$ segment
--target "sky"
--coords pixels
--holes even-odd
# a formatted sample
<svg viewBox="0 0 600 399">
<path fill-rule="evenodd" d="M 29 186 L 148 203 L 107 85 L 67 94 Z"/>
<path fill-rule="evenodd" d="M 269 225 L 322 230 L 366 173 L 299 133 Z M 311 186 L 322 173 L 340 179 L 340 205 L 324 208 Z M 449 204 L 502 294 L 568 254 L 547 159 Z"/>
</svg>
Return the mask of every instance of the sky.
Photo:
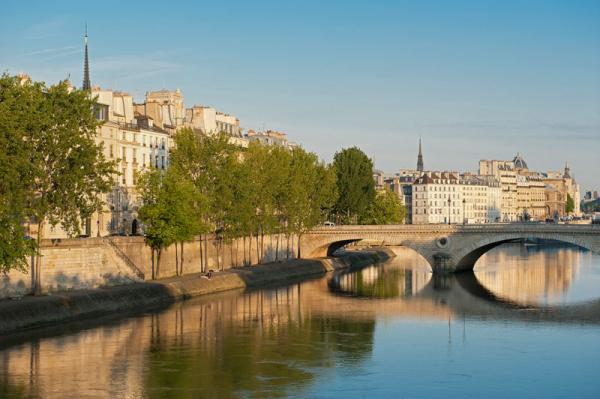
<svg viewBox="0 0 600 399">
<path fill-rule="evenodd" d="M 82 85 L 83 33 L 88 25 L 92 84 L 128 92 L 141 102 L 146 91 L 181 88 L 187 105 L 204 104 L 237 116 L 243 128 L 279 130 L 328 162 L 340 148 L 358 146 L 374 160 L 376 167 L 390 173 L 416 166 L 418 140 L 422 137 L 425 168 L 431 170 L 477 171 L 478 159 L 511 159 L 520 151 L 532 170 L 561 170 L 567 161 L 583 190 L 600 189 L 600 1 L 569 0 L 390 1 L 142 1 L 2 1 L 0 16 L 0 72 L 29 74 L 33 79 L 53 83 L 69 77 L 76 86 Z"/>
</svg>

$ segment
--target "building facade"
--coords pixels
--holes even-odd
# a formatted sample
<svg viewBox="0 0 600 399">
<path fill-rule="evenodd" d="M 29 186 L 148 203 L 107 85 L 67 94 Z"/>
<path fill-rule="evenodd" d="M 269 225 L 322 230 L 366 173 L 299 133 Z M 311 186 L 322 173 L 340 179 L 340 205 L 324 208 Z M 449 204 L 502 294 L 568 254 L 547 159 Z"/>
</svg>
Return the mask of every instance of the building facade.
<svg viewBox="0 0 600 399">
<path fill-rule="evenodd" d="M 502 193 L 499 181 L 491 176 L 482 176 L 466 174 L 461 175 L 456 172 L 426 172 L 415 180 L 412 189 L 412 224 L 436 224 L 490 223 L 499 221 L 501 214 Z"/>
</svg>

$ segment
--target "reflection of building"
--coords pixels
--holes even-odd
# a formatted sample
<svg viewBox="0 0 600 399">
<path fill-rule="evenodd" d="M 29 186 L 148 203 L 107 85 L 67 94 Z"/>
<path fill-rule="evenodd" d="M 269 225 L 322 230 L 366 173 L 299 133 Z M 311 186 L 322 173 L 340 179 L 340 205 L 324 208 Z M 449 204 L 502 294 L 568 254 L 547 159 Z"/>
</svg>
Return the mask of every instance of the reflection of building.
<svg viewBox="0 0 600 399">
<path fill-rule="evenodd" d="M 475 270 L 478 280 L 488 289 L 498 296 L 515 302 L 526 303 L 546 304 L 557 301 L 566 294 L 577 272 L 574 266 L 580 264 L 582 253 L 579 249 L 566 247 L 546 248 L 539 250 L 535 247 L 527 247 L 521 244 L 503 245 L 501 250 L 497 251 L 493 250 L 485 254 L 478 262 Z M 525 256 L 527 260 L 527 267 L 521 267 Z"/>
</svg>

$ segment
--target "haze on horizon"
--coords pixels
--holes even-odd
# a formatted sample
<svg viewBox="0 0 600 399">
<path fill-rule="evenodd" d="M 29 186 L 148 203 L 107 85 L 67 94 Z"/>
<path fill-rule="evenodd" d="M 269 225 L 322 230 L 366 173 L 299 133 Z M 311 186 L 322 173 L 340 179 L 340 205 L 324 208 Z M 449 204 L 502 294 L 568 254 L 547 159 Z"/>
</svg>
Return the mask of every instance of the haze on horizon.
<svg viewBox="0 0 600 399">
<path fill-rule="evenodd" d="M 130 92 L 140 101 L 149 90 L 181 88 L 187 105 L 206 104 L 239 117 L 244 128 L 285 130 L 290 138 L 329 161 L 341 147 L 358 146 L 374 159 L 377 168 L 389 172 L 415 167 L 418 139 L 422 136 L 426 170 L 476 170 L 480 158 L 511 159 L 519 151 L 533 170 L 559 170 L 568 160 L 582 190 L 599 189 L 600 154 L 600 1 L 479 1 L 327 2 L 305 1 L 300 3 L 268 2 L 124 2 L 106 1 L 102 3 L 22 1 L 5 0 L 0 17 L 0 72 L 26 72 L 34 79 L 54 83 L 69 76 L 74 85 L 81 86 L 84 24 L 89 28 L 91 80 L 94 85 Z"/>
</svg>

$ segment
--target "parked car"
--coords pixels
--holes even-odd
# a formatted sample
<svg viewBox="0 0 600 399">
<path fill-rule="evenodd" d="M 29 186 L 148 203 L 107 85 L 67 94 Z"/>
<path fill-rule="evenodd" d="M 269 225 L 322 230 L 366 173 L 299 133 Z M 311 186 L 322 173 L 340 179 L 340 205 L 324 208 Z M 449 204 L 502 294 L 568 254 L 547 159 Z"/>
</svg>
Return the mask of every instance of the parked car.
<svg viewBox="0 0 600 399">
<path fill-rule="evenodd" d="M 335 223 L 330 221 L 325 221 L 324 224 L 324 226 L 334 227 L 335 225 Z"/>
</svg>

